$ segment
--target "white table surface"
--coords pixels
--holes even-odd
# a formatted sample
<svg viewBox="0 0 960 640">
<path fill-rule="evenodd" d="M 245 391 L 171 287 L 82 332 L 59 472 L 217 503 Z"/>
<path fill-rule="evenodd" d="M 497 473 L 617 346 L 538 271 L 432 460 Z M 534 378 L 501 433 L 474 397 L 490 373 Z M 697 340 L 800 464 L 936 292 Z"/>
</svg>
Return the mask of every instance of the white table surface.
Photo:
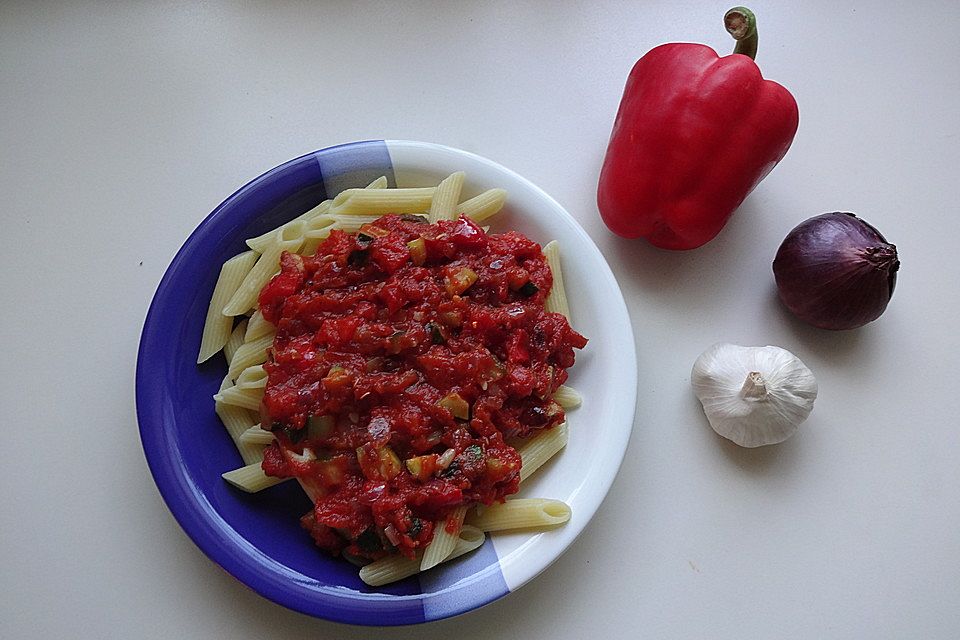
<svg viewBox="0 0 960 640">
<path fill-rule="evenodd" d="M 529 177 L 567 207 L 604 251 L 629 303 L 639 354 L 639 397 L 633 439 L 618 478 L 592 524 L 562 558 L 525 588 L 481 610 L 417 629 L 422 638 L 956 638 L 960 633 L 960 423 L 957 407 L 960 154 L 960 3 L 753 2 L 760 19 L 760 66 L 794 93 L 802 120 L 793 148 L 712 243 L 694 252 L 672 253 L 611 236 L 598 217 L 594 199 L 598 172 L 625 77 L 634 60 L 655 44 L 685 39 L 733 50 L 719 20 L 726 5 L 690 2 L 384 3 L 1 3 L 0 8 L 0 189 L 2 208 L 3 477 L 0 498 L 0 638 L 403 638 L 411 629 L 372 630 L 328 623 L 288 611 L 257 596 L 206 559 L 176 524 L 153 484 L 139 443 L 134 406 L 134 358 L 146 309 L 166 265 L 193 227 L 240 184 L 284 160 L 335 143 L 381 137 L 435 141 L 483 154 Z M 833 210 L 853 210 L 881 229 L 899 248 L 903 265 L 891 306 L 878 322 L 853 332 L 826 333 L 795 322 L 775 300 L 770 262 L 784 234 L 806 217 Z M 821 388 L 814 412 L 797 436 L 781 446 L 744 451 L 712 434 L 688 385 L 695 356 L 715 341 L 781 345 L 797 353 L 816 373 Z"/>
</svg>

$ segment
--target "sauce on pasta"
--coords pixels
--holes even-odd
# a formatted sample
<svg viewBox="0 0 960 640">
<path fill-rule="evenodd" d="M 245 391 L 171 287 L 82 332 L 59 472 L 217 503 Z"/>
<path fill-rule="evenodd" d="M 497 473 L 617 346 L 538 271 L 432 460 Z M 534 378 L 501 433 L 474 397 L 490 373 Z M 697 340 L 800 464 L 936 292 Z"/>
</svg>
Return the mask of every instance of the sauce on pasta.
<svg viewBox="0 0 960 640">
<path fill-rule="evenodd" d="M 396 551 L 410 557 L 433 539 L 434 527 L 459 506 L 499 502 L 519 489 L 520 456 L 508 442 L 554 427 L 564 421 L 563 409 L 551 399 L 586 339 L 571 328 L 563 315 L 545 312 L 544 301 L 552 285 L 551 273 L 540 247 L 519 233 L 488 234 L 466 217 L 427 225 L 420 217 L 387 215 L 352 235 L 335 229 L 311 258 L 284 253 L 280 272 L 260 292 L 259 305 L 264 317 L 278 328 L 267 364 L 268 381 L 261 408 L 261 423 L 277 436 L 264 453 L 263 468 L 267 475 L 298 478 L 315 498 L 315 508 L 301 520 L 319 547 L 372 560 Z"/>
</svg>

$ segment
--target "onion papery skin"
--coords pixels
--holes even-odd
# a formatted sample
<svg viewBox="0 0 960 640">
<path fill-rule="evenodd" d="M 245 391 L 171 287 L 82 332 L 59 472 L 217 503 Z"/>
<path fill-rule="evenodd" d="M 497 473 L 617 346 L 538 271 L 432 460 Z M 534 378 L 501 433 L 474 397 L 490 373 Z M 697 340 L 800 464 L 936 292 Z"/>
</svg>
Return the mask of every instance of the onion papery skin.
<svg viewBox="0 0 960 640">
<path fill-rule="evenodd" d="M 773 268 L 780 299 L 787 308 L 800 319 L 816 327 L 831 330 L 845 330 L 857 328 L 875 320 L 884 312 L 893 293 L 900 264 L 895 245 L 889 243 L 877 229 L 852 213 L 832 212 L 810 218 L 796 227 L 786 236 L 774 259 Z"/>
</svg>

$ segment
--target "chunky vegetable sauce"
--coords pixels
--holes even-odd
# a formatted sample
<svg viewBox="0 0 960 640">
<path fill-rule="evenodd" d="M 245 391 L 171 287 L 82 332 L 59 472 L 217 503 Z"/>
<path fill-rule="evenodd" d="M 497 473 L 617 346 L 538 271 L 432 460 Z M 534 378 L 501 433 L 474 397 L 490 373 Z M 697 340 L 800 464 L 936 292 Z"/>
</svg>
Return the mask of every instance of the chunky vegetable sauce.
<svg viewBox="0 0 960 640">
<path fill-rule="evenodd" d="M 572 329 L 562 315 L 543 310 L 553 280 L 540 246 L 518 233 L 488 234 L 467 218 L 428 224 L 418 217 L 389 215 L 353 234 L 334 229 L 312 258 L 284 253 L 280 273 L 263 288 L 258 301 L 264 317 L 278 328 L 271 355 L 265 366 L 268 376 L 260 423 L 274 432 L 277 440 L 266 449 L 263 466 L 268 475 L 298 478 L 315 498 L 315 509 L 301 520 L 319 546 L 335 554 L 343 551 L 372 560 L 395 550 L 409 556 L 432 541 L 434 525 L 458 506 L 498 501 L 518 490 L 521 459 L 508 440 L 527 437 L 563 422 L 565 413 L 550 397 L 567 378 L 566 369 L 574 364 L 574 349 L 585 347 L 586 339 Z"/>
</svg>

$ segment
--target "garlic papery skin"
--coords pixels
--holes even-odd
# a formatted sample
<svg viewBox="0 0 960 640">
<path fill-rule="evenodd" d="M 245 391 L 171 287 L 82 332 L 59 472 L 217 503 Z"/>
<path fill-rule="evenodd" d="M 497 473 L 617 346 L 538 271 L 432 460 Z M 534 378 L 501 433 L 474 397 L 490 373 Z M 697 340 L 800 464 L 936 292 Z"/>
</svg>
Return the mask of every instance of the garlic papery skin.
<svg viewBox="0 0 960 640">
<path fill-rule="evenodd" d="M 779 443 L 793 435 L 812 410 L 818 391 L 816 379 L 808 367 L 789 351 L 776 346 L 750 347 L 721 343 L 713 346 L 700 355 L 693 367 L 691 381 L 713 431 L 741 446 L 750 448 Z"/>
</svg>

